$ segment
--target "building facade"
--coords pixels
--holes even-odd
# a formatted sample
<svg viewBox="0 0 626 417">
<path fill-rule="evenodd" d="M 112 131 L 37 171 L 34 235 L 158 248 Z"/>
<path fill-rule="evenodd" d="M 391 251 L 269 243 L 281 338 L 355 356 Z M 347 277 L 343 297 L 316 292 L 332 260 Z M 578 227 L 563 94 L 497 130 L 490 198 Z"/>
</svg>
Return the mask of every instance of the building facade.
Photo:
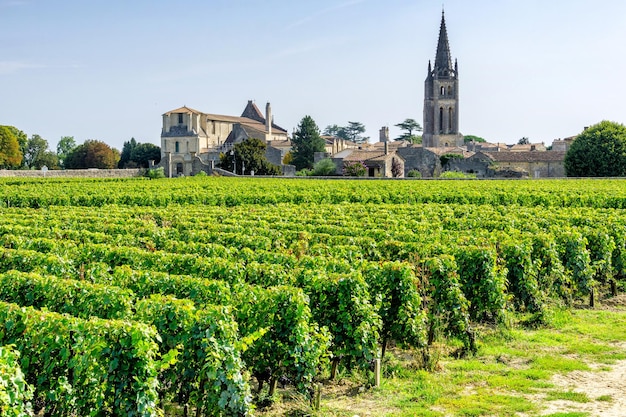
<svg viewBox="0 0 626 417">
<path fill-rule="evenodd" d="M 423 147 L 440 147 L 463 146 L 463 137 L 459 132 L 459 89 L 458 66 L 456 59 L 453 66 L 450 50 L 444 14 L 442 14 L 438 44 L 434 66 L 428 63 L 428 73 L 425 82 L 425 90 L 423 120 Z"/>
<path fill-rule="evenodd" d="M 213 167 L 221 152 L 227 152 L 236 144 L 250 137 L 254 137 L 263 141 L 270 147 L 274 143 L 283 143 L 288 141 L 288 132 L 274 123 L 270 103 L 267 103 L 265 117 L 252 100 L 249 100 L 241 116 L 230 116 L 204 113 L 185 106 L 163 114 L 163 121 L 161 137 L 161 149 L 162 157 L 160 165 L 164 166 L 166 173 L 170 176 L 183 175 L 191 175 L 195 173 L 194 164 L 195 160 Z"/>
</svg>

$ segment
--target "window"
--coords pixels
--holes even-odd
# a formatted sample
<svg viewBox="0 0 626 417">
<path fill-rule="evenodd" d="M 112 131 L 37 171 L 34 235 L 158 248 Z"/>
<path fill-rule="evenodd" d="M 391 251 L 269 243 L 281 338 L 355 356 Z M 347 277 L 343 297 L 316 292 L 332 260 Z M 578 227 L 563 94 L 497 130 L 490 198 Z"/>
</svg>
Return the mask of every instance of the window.
<svg viewBox="0 0 626 417">
<path fill-rule="evenodd" d="M 443 132 L 444 124 L 444 110 L 442 106 L 439 110 L 439 131 L 442 132 Z"/>
<path fill-rule="evenodd" d="M 183 115 L 184 114 L 180 113 L 178 115 L 178 124 L 183 124 Z"/>
<path fill-rule="evenodd" d="M 179 153 L 180 151 L 180 144 L 177 140 L 175 143 L 175 153 Z"/>
<path fill-rule="evenodd" d="M 447 94 L 450 96 L 452 96 L 452 87 L 450 86 L 448 86 Z"/>
<path fill-rule="evenodd" d="M 445 95 L 445 86 L 441 86 L 441 88 L 440 95 L 443 96 Z"/>
<path fill-rule="evenodd" d="M 453 130 L 453 109 L 450 107 L 448 110 L 448 124 L 449 132 L 452 132 Z"/>
</svg>

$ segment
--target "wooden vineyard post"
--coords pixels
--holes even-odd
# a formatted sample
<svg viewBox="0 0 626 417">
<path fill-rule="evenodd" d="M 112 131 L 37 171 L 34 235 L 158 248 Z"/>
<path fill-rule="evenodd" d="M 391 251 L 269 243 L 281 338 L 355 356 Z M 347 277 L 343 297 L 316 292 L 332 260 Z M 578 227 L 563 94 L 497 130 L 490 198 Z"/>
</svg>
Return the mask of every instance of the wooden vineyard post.
<svg viewBox="0 0 626 417">
<path fill-rule="evenodd" d="M 374 369 L 375 375 L 375 384 L 374 384 L 376 388 L 379 388 L 381 384 L 381 359 L 376 357 L 375 362 L 375 371 Z"/>
<path fill-rule="evenodd" d="M 320 385 L 319 383 L 315 385 L 315 389 L 313 401 L 313 407 L 315 411 L 319 411 L 321 399 L 321 383 Z"/>
</svg>

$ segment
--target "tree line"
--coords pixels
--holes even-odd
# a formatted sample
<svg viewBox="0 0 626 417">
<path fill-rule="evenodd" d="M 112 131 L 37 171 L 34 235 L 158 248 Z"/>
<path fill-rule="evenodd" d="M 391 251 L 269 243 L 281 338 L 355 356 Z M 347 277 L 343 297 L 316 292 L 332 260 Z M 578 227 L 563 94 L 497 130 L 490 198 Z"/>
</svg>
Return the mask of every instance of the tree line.
<svg viewBox="0 0 626 417">
<path fill-rule="evenodd" d="M 105 143 L 99 140 L 89 139 L 80 144 L 71 136 L 65 136 L 60 139 L 55 150 L 51 150 L 48 141 L 37 134 L 33 134 L 30 138 L 22 131 L 13 126 L 0 126 L 0 169 L 28 169 L 39 170 L 45 167 L 49 169 L 83 169 L 94 168 L 103 169 L 148 167 L 150 160 L 160 161 L 160 147 L 150 143 L 139 143 L 133 138 L 125 142 L 121 152 Z"/>
</svg>

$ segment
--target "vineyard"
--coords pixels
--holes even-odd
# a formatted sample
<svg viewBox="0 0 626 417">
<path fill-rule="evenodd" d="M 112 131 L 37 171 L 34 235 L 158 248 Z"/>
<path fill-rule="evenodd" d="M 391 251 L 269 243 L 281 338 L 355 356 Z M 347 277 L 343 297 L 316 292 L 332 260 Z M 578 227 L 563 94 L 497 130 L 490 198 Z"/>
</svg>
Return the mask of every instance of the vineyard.
<svg viewBox="0 0 626 417">
<path fill-rule="evenodd" d="M 418 351 L 427 364 L 432 345 L 442 338 L 457 343 L 462 354 L 475 352 L 478 325 L 507 324 L 510 314 L 520 314 L 539 327 L 553 308 L 583 302 L 593 306 L 600 294 L 615 294 L 626 289 L 626 180 L 484 181 L 372 181 L 236 178 L 184 178 L 173 180 L 3 179 L 0 187 L 0 415 L 26 416 L 33 412 L 48 416 L 158 416 L 172 403 L 186 415 L 253 416 L 259 391 L 267 389 L 270 397 L 286 383 L 310 399 L 318 382 L 336 378 L 338 369 L 369 371 L 375 358 L 382 358 L 390 345 Z"/>
</svg>

